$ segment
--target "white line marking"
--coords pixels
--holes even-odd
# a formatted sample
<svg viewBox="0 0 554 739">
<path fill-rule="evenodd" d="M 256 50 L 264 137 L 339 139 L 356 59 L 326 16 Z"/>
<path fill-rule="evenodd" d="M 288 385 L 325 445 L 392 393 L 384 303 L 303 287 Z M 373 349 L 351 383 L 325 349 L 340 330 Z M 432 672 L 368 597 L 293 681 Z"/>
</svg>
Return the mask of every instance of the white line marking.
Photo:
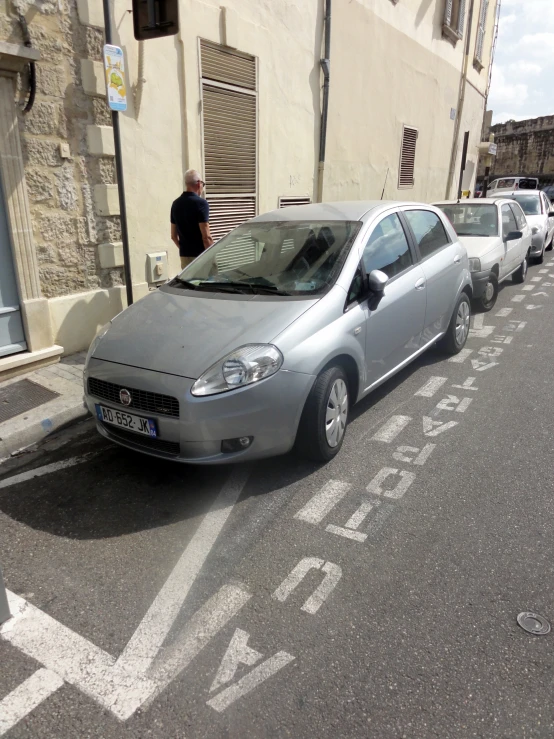
<svg viewBox="0 0 554 739">
<path fill-rule="evenodd" d="M 472 398 L 464 397 L 460 402 L 457 408 L 456 407 L 456 412 L 461 412 L 461 413 L 465 412 L 471 403 L 472 402 Z"/>
<path fill-rule="evenodd" d="M 495 330 L 495 326 L 486 326 L 479 330 L 471 329 L 469 331 L 469 336 L 472 338 L 487 338 Z"/>
<path fill-rule="evenodd" d="M 351 484 L 335 480 L 332 480 L 327 483 L 310 499 L 306 505 L 295 514 L 294 518 L 313 524 L 319 524 L 325 517 L 347 493 L 351 489 Z"/>
<path fill-rule="evenodd" d="M 540 269 L 539 272 L 539 274 L 547 274 L 549 270 L 547 269 Z M 552 266 L 550 265 L 549 265 L 547 266 Z"/>
<path fill-rule="evenodd" d="M 425 436 L 434 437 L 458 425 L 458 422 L 454 421 L 442 422 L 433 420 L 432 418 L 424 416 L 422 420 L 423 424 L 423 431 Z"/>
<path fill-rule="evenodd" d="M 364 501 L 354 513 L 348 520 L 345 525 L 346 528 L 352 530 L 357 530 L 363 522 L 367 516 L 373 508 L 373 504 L 368 501 Z"/>
<path fill-rule="evenodd" d="M 535 286 L 533 285 L 526 285 L 521 288 L 522 291 L 531 291 L 535 289 Z"/>
<path fill-rule="evenodd" d="M 249 634 L 241 629 L 237 628 L 226 651 L 219 668 L 210 688 L 210 692 L 213 692 L 233 679 L 239 665 L 254 666 L 263 656 L 263 654 L 249 647 L 247 643 L 249 638 Z"/>
<path fill-rule="evenodd" d="M 100 453 L 95 451 L 76 457 L 56 462 L 21 473 L 4 479 L 0 481 L 0 489 L 23 482 L 64 469 L 83 463 Z"/>
<path fill-rule="evenodd" d="M 530 304 L 525 307 L 529 310 L 534 310 L 541 309 L 545 306 L 541 305 L 536 305 Z"/>
<path fill-rule="evenodd" d="M 548 294 L 542 291 L 538 291 L 540 292 L 533 293 L 533 297 L 536 297 L 542 295 L 548 297 Z"/>
<path fill-rule="evenodd" d="M 204 517 L 179 560 L 117 661 L 117 666 L 134 673 L 145 674 L 157 654 L 172 626 L 193 584 L 226 522 L 248 479 L 250 469 L 238 466 L 230 475 L 209 511 Z"/>
<path fill-rule="evenodd" d="M 367 534 L 355 531 L 338 526 L 329 524 L 326 528 L 327 532 L 342 536 L 349 539 L 363 543 L 367 538 Z"/>
<path fill-rule="evenodd" d="M 428 397 L 433 397 L 438 390 L 444 385 L 448 378 L 436 376 L 432 376 L 415 394 L 415 396 Z"/>
<path fill-rule="evenodd" d="M 538 282 L 542 281 L 543 278 L 541 277 L 536 276 L 531 278 L 531 282 Z M 546 269 L 545 271 L 547 271 Z"/>
<path fill-rule="evenodd" d="M 282 650 L 256 667 L 235 684 L 230 686 L 213 698 L 207 701 L 207 705 L 213 708 L 218 712 L 222 712 L 236 700 L 250 692 L 261 683 L 276 673 L 296 658 Z"/>
<path fill-rule="evenodd" d="M 337 565 L 329 561 L 324 564 L 322 569 L 325 573 L 325 577 L 318 587 L 302 606 L 302 610 L 314 616 L 321 606 L 333 591 L 338 583 L 342 576 L 342 569 Z"/>
<path fill-rule="evenodd" d="M 484 320 L 484 313 L 480 313 L 473 316 L 472 327 L 473 329 L 478 330 L 482 329 L 483 328 Z"/>
<path fill-rule="evenodd" d="M 500 310 L 494 315 L 497 317 L 505 317 L 509 315 L 513 310 L 512 308 L 504 308 Z"/>
<path fill-rule="evenodd" d="M 64 681 L 55 673 L 42 667 L 7 695 L 0 703 L 0 736 L 2 736 L 46 699 L 63 685 Z"/>
<path fill-rule="evenodd" d="M 492 361 L 487 363 L 487 362 L 474 359 L 472 361 L 471 359 L 472 367 L 474 370 L 482 372 L 492 368 L 495 366 L 498 366 L 499 363 Z"/>
<path fill-rule="evenodd" d="M 374 477 L 367 486 L 367 491 L 376 495 L 383 495 L 388 498 L 397 499 L 402 498 L 415 479 L 416 475 L 412 472 L 400 470 L 393 468 L 384 467 Z M 389 490 L 384 490 L 381 486 L 388 477 L 398 475 L 400 479 L 394 488 Z"/>
<path fill-rule="evenodd" d="M 371 439 L 388 443 L 392 442 L 409 423 L 412 420 L 410 416 L 396 415 L 390 418 L 373 436 Z"/>
<path fill-rule="evenodd" d="M 475 383 L 476 378 L 474 377 L 468 377 L 464 382 L 463 384 L 453 384 L 452 387 L 467 390 L 471 390 L 475 391 L 479 389 L 478 388 L 473 386 L 474 381 Z"/>
<path fill-rule="evenodd" d="M 519 322 L 515 320 L 511 320 L 504 328 L 504 330 L 511 331 L 521 332 L 525 327 L 527 324 L 527 322 Z"/>
<path fill-rule="evenodd" d="M 454 363 L 461 363 L 465 361 L 473 352 L 473 350 L 467 348 L 463 348 L 457 355 L 451 357 L 446 361 Z"/>
<path fill-rule="evenodd" d="M 311 557 L 306 557 L 299 561 L 293 569 L 274 592 L 271 597 L 283 603 L 312 569 L 320 569 L 324 563 L 323 559 Z"/>
<path fill-rule="evenodd" d="M 521 302 L 525 299 L 525 295 L 522 294 L 518 294 L 511 298 L 512 302 Z"/>
</svg>

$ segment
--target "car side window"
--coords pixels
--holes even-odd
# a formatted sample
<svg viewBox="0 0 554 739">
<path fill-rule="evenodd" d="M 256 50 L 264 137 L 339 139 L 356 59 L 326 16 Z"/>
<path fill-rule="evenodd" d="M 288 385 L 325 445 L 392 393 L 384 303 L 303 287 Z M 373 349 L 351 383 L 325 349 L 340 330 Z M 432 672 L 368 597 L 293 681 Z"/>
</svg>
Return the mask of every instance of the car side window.
<svg viewBox="0 0 554 739">
<path fill-rule="evenodd" d="M 517 230 L 523 230 L 527 224 L 525 216 L 519 204 L 515 203 L 511 203 L 510 205 L 516 221 L 517 225 Z"/>
<path fill-rule="evenodd" d="M 440 218 L 434 212 L 423 210 L 410 210 L 404 212 L 414 234 L 419 247 L 422 259 L 424 259 L 451 242 Z"/>
<path fill-rule="evenodd" d="M 513 213 L 511 207 L 510 209 L 510 204 L 503 204 L 502 207 L 502 227 L 503 239 L 505 240 L 510 232 L 518 230 L 516 221 Z"/>
<path fill-rule="evenodd" d="M 347 306 L 351 305 L 362 300 L 364 296 L 364 280 L 361 266 L 359 266 L 355 274 L 349 289 L 347 299 Z"/>
<path fill-rule="evenodd" d="M 414 264 L 409 247 L 408 241 L 398 215 L 394 213 L 381 220 L 374 228 L 364 249 L 362 260 L 367 274 L 374 270 L 382 270 L 390 279 Z"/>
</svg>

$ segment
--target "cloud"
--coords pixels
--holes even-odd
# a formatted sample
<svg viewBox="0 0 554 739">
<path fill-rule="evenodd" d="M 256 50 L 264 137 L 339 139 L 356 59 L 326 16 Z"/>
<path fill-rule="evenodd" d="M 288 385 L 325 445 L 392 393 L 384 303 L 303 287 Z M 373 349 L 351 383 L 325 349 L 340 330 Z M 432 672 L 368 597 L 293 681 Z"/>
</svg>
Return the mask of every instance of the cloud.
<svg viewBox="0 0 554 739">
<path fill-rule="evenodd" d="M 527 54 L 537 59 L 551 59 L 554 45 L 554 33 L 537 33 L 533 34 L 525 34 L 516 45 L 516 50 L 520 53 Z"/>
<path fill-rule="evenodd" d="M 501 67 L 497 67 L 493 72 L 494 94 L 495 105 L 507 105 L 519 107 L 524 103 L 528 96 L 528 88 L 527 84 L 521 83 L 515 83 L 510 80 L 510 75 L 507 77 Z"/>
<path fill-rule="evenodd" d="M 509 76 L 520 78 L 525 78 L 529 76 L 541 74 L 542 68 L 540 64 L 532 62 L 518 61 L 510 64 L 507 69 L 508 69 Z"/>
</svg>

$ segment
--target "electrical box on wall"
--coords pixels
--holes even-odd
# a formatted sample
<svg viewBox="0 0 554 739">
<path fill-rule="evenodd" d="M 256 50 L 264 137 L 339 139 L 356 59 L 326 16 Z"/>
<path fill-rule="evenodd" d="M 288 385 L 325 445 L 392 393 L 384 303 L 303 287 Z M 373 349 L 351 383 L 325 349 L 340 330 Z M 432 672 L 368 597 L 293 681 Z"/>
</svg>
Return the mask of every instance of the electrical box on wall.
<svg viewBox="0 0 554 739">
<path fill-rule="evenodd" d="M 147 255 L 146 275 L 148 283 L 153 283 L 164 282 L 168 280 L 168 256 L 166 251 L 161 252 L 151 253 Z"/>
</svg>

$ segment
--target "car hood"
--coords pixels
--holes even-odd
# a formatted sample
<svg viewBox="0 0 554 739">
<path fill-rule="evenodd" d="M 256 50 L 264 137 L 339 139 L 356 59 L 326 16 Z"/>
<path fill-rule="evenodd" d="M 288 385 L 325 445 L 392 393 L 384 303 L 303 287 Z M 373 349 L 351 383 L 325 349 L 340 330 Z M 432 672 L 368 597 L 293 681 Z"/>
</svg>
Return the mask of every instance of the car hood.
<svg viewBox="0 0 554 739">
<path fill-rule="evenodd" d="M 458 236 L 460 241 L 466 249 L 469 258 L 480 258 L 502 243 L 500 237 L 496 236 L 492 237 L 462 236 Z"/>
<path fill-rule="evenodd" d="M 525 215 L 528 224 L 531 228 L 535 226 L 540 228 L 544 228 L 547 218 L 544 214 L 540 214 L 536 215 Z"/>
<path fill-rule="evenodd" d="M 175 292 L 160 288 L 118 315 L 93 352 L 94 358 L 189 378 L 196 379 L 218 360 L 242 345 L 253 343 L 269 343 L 320 299 L 294 299 L 216 294 L 201 296 L 184 291 Z"/>
</svg>

